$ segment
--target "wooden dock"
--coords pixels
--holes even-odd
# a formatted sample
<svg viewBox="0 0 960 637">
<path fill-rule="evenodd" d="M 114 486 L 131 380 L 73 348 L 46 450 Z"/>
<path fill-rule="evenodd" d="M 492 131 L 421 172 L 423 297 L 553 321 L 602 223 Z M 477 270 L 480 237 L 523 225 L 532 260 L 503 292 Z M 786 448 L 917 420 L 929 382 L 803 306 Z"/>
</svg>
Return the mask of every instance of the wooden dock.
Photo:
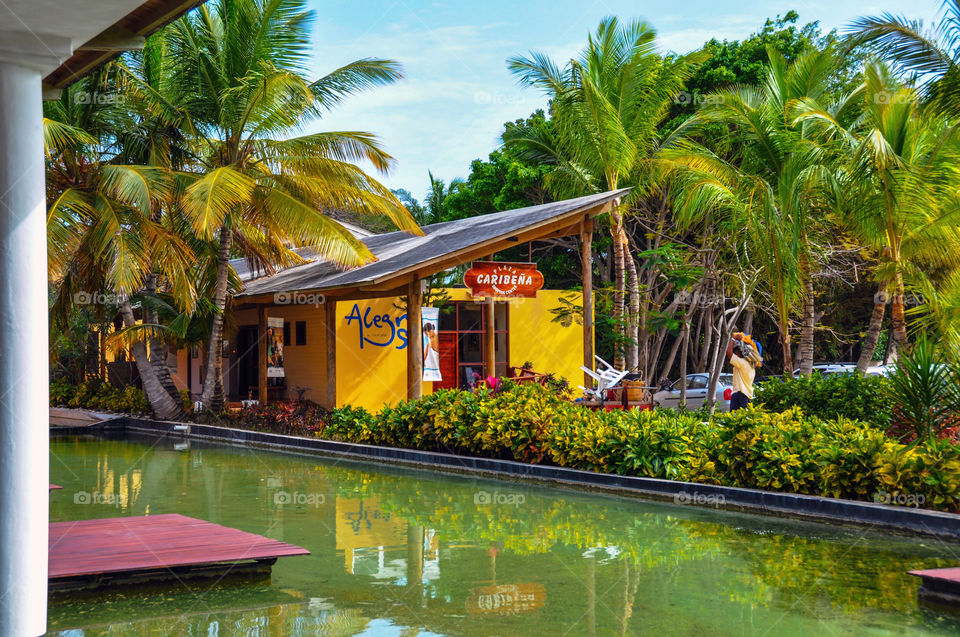
<svg viewBox="0 0 960 637">
<path fill-rule="evenodd" d="M 953 613 L 960 613 L 960 568 L 941 568 L 911 571 L 907 574 L 922 578 L 918 594 L 919 600 L 924 603 L 944 609 L 948 609 Z"/>
<path fill-rule="evenodd" d="M 49 563 L 48 574 L 50 590 L 56 592 L 78 590 L 137 582 L 231 575 L 266 575 L 278 557 L 310 554 L 306 549 L 269 538 L 177 514 L 163 514 L 150 516 L 111 518 L 51 523 L 49 527 Z"/>
</svg>

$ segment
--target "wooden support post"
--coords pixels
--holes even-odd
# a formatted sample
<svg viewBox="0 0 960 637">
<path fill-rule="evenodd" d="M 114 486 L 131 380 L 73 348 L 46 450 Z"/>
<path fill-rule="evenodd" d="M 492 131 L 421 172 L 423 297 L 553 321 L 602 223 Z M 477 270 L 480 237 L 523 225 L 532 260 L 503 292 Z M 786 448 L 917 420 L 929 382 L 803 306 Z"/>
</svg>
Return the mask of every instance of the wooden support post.
<svg viewBox="0 0 960 637">
<path fill-rule="evenodd" d="M 583 348 L 584 366 L 590 369 L 594 369 L 594 317 L 592 279 L 592 246 L 593 220 L 588 218 L 581 222 L 580 236 L 582 245 L 581 255 L 582 263 L 583 313 L 582 317 L 583 333 Z M 584 387 L 593 387 L 593 378 L 584 373 Z"/>
<path fill-rule="evenodd" d="M 267 368 L 267 356 L 269 344 L 267 339 L 268 327 L 268 306 L 264 305 L 260 305 L 258 315 L 258 399 L 261 405 L 266 405 L 268 401 Z"/>
<path fill-rule="evenodd" d="M 325 396 L 328 410 L 336 408 L 336 350 L 337 346 L 336 325 L 337 320 L 336 311 L 336 300 L 327 298 L 324 305 L 324 323 L 326 331 L 326 391 Z"/>
<path fill-rule="evenodd" d="M 495 342 L 495 302 L 492 297 L 488 297 L 485 301 L 484 306 L 485 340 L 485 354 L 486 364 L 485 373 L 487 377 L 496 377 Z"/>
<path fill-rule="evenodd" d="M 408 286 L 407 297 L 407 348 L 408 378 L 407 399 L 412 400 L 419 399 L 422 394 L 423 362 L 423 351 L 421 307 L 422 303 L 422 286 L 420 278 L 415 276 Z"/>
</svg>

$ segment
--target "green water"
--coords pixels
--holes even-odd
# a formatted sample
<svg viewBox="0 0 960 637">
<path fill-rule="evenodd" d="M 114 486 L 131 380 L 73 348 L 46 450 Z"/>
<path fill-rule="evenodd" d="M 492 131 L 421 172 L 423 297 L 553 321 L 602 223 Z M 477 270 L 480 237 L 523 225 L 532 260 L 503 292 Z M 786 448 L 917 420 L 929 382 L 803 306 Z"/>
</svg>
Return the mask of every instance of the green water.
<svg viewBox="0 0 960 637">
<path fill-rule="evenodd" d="M 960 564 L 960 546 L 927 539 L 906 538 L 856 529 L 780 520 L 683 505 L 647 502 L 579 492 L 325 459 L 159 439 L 102 440 L 70 438 L 51 441 L 51 480 L 65 488 L 51 493 L 51 521 L 178 512 L 302 546 L 312 555 L 279 559 L 269 582 L 189 582 L 143 590 L 130 588 L 94 596 L 51 599 L 48 628 L 56 635 L 323 635 L 327 636 L 528 635 L 831 636 L 960 634 L 960 623 L 917 607 L 917 581 L 905 571 Z"/>
</svg>

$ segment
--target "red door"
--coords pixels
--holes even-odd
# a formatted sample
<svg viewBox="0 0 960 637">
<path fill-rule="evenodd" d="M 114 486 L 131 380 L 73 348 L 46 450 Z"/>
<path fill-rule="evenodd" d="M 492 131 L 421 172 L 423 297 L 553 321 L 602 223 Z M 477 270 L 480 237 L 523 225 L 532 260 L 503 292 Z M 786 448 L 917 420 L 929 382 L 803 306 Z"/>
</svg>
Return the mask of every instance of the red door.
<svg viewBox="0 0 960 637">
<path fill-rule="evenodd" d="M 457 346 L 458 334 L 455 332 L 438 332 L 439 346 L 440 369 L 442 380 L 434 383 L 434 389 L 448 388 L 450 389 L 458 387 L 457 376 Z"/>
</svg>

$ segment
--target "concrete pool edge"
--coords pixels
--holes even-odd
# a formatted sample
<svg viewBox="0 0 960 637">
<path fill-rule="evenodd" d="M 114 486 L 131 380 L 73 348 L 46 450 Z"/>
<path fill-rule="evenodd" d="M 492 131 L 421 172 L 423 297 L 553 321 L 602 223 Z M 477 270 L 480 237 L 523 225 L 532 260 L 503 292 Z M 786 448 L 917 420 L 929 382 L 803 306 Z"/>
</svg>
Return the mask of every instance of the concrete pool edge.
<svg viewBox="0 0 960 637">
<path fill-rule="evenodd" d="M 162 421 L 127 416 L 114 419 L 95 426 L 51 430 L 52 435 L 90 434 L 99 431 L 126 431 L 260 447 L 309 455 L 315 454 L 364 461 L 377 460 L 396 465 L 447 472 L 517 480 L 529 480 L 566 487 L 584 488 L 622 495 L 668 501 L 705 508 L 717 508 L 848 525 L 867 526 L 910 534 L 960 541 L 960 515 L 924 509 L 824 497 L 594 472 L 560 467 L 426 451 L 341 442 L 200 424 Z"/>
</svg>

